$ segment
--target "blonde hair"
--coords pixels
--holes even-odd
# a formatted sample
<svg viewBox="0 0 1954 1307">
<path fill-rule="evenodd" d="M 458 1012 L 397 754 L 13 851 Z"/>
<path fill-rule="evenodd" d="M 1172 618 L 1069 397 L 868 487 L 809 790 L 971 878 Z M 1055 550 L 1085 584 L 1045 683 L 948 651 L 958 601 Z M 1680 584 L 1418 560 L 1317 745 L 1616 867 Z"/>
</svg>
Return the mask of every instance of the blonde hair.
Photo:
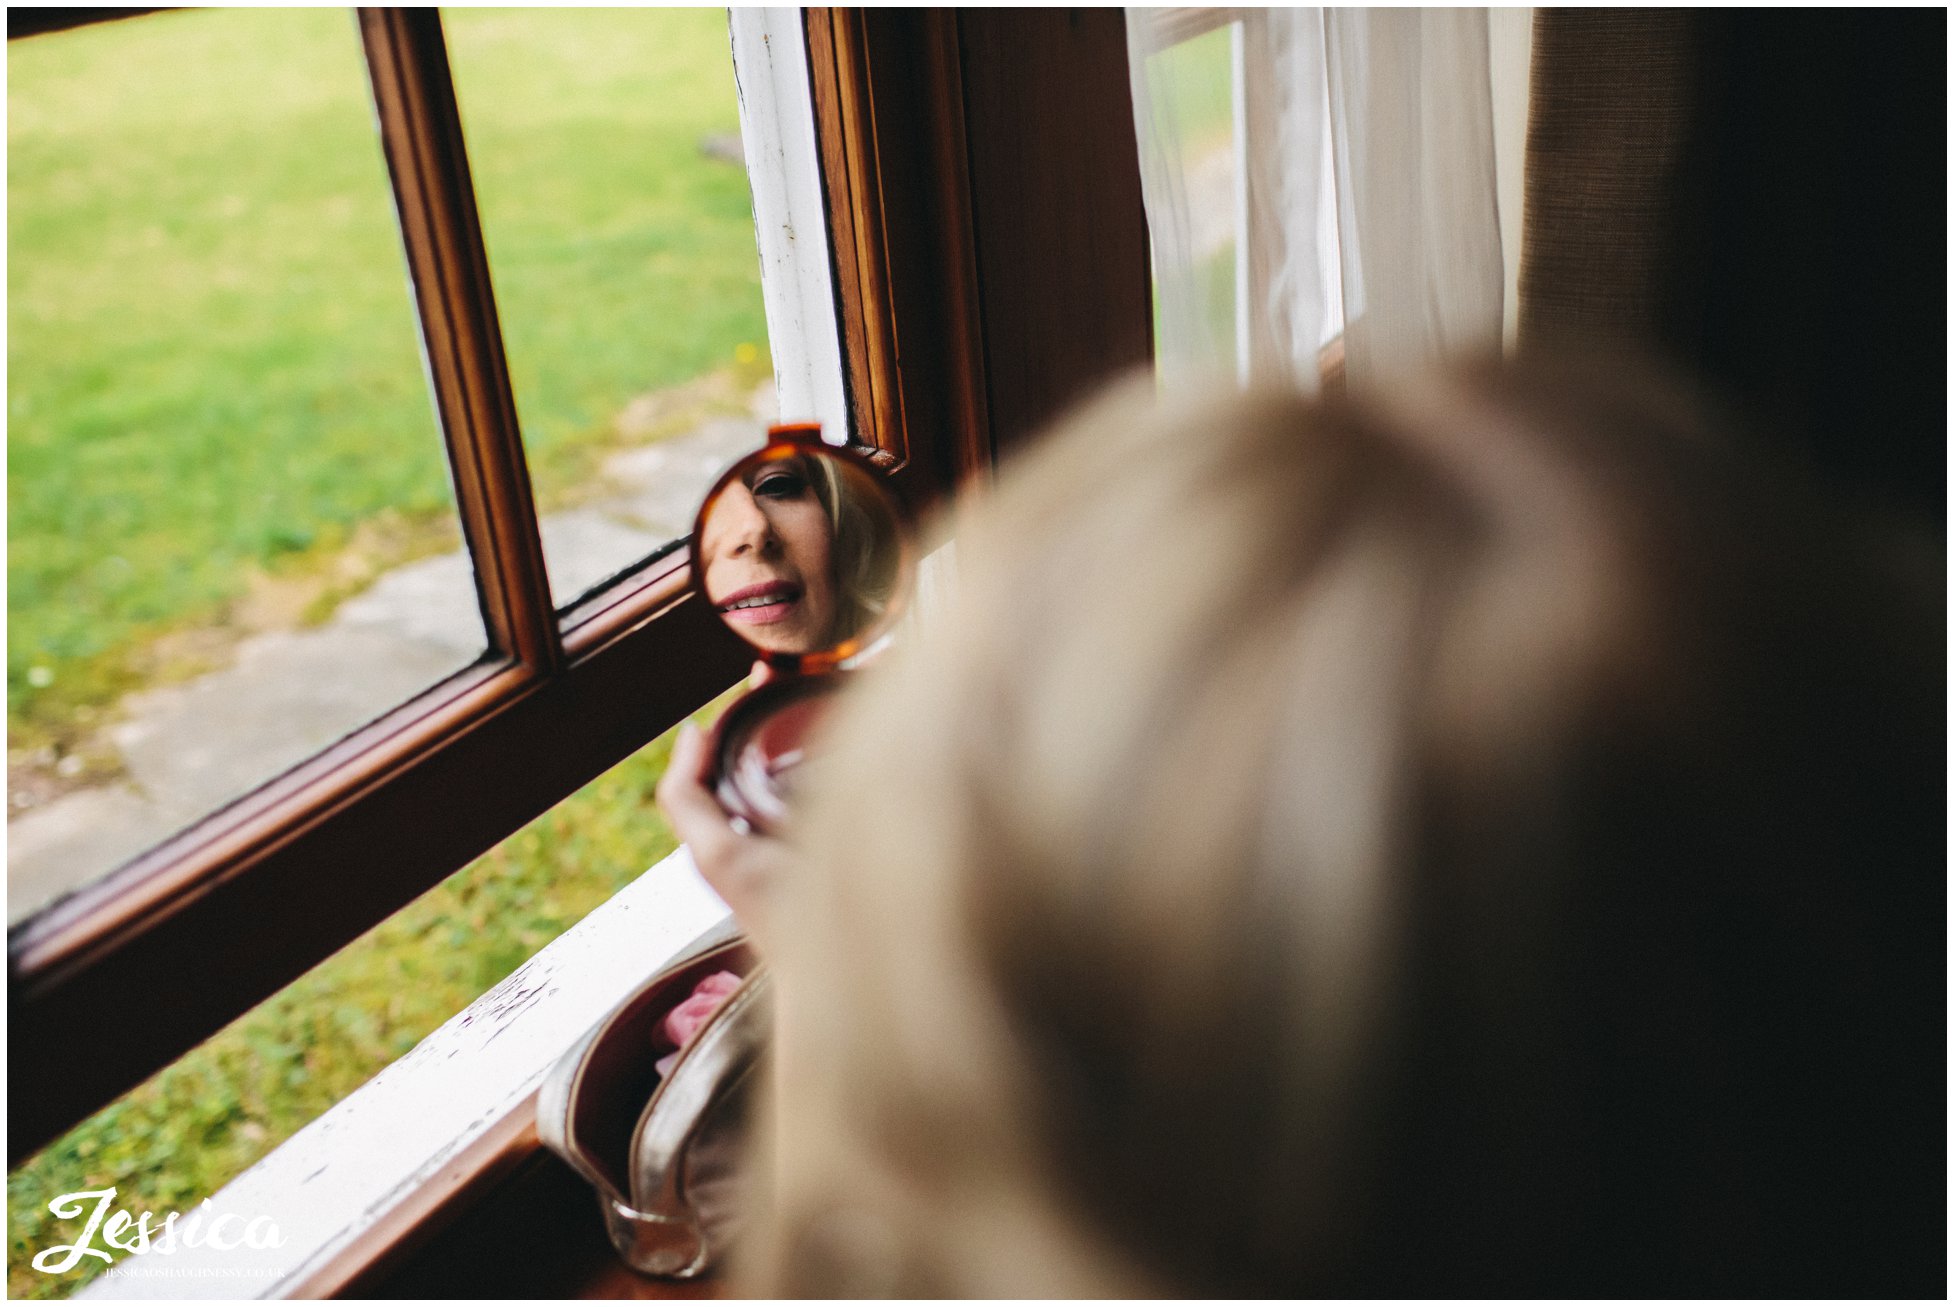
<svg viewBox="0 0 1954 1307">
<path fill-rule="evenodd" d="M 1920 1172 L 1856 1113 L 1930 1124 L 1905 1086 L 1876 1084 L 1933 1025 L 1892 999 L 1934 966 L 1842 869 L 1867 856 L 1918 873 L 1935 765 L 1916 710 L 1936 682 L 1931 595 L 1904 586 L 1857 530 L 1715 433 L 1672 387 L 1600 374 L 1481 370 L 1352 407 L 1266 393 L 1159 404 L 1138 384 L 1100 402 L 1012 469 L 961 532 L 957 609 L 875 675 L 840 721 L 810 792 L 804 873 L 782 888 L 777 1085 L 747 1272 L 763 1292 L 828 1295 L 1818 1292 L 1842 1236 L 1860 1268 L 1895 1206 L 1845 1188 L 1862 1155 L 1888 1179 Z M 1808 1045 L 1827 1065 L 1799 1067 L 1825 1106 L 1788 1099 L 1781 1076 Z M 1895 946 L 1877 966 L 1865 942 L 1823 942 L 1841 919 Z"/>
<path fill-rule="evenodd" d="M 857 469 L 816 453 L 803 456 L 810 471 L 810 481 L 829 521 L 832 543 L 832 561 L 837 597 L 836 613 L 827 644 L 840 644 L 873 627 L 887 612 L 899 573 L 901 528 L 880 488 L 855 484 Z"/>
</svg>

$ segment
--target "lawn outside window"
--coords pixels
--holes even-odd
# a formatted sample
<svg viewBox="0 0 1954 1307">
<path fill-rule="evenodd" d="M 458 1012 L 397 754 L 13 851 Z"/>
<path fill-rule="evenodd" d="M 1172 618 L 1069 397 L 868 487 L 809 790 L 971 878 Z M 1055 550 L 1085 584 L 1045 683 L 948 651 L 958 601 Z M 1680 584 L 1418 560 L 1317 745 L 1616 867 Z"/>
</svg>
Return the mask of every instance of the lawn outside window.
<svg viewBox="0 0 1954 1307">
<path fill-rule="evenodd" d="M 744 669 L 737 646 L 687 592 L 682 555 L 668 554 L 558 615 L 545 573 L 538 525 L 439 14 L 425 10 L 361 10 L 357 20 L 420 321 L 426 369 L 449 454 L 457 504 L 474 568 L 489 651 L 478 663 L 9 931 L 15 1049 L 36 1048 L 37 1074 L 15 1080 L 10 1155 L 16 1162 L 69 1124 L 133 1085 L 730 686 Z M 93 1036 L 133 992 L 169 994 L 140 1028 L 106 1046 Z M 189 14 L 115 25 L 138 37 L 143 21 L 178 22 Z"/>
</svg>

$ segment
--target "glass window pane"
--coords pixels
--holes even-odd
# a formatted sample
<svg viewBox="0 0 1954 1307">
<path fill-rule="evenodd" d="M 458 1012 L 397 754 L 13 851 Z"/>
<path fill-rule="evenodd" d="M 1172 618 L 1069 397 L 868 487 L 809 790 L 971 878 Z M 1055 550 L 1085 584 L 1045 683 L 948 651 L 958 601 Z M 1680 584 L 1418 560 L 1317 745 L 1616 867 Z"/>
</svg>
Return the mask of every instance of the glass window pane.
<svg viewBox="0 0 1954 1307">
<path fill-rule="evenodd" d="M 669 733 L 613 768 L 114 1103 L 82 1122 L 8 1174 L 10 1297 L 67 1297 L 104 1267 L 91 1259 L 64 1275 L 48 1277 L 30 1266 L 38 1251 L 73 1242 L 83 1223 L 55 1218 L 47 1203 L 65 1193 L 115 1186 L 119 1208 L 186 1213 L 398 1058 L 677 846 L 652 797 L 675 737 Z M 694 717 L 709 725 L 724 699 Z"/>
<path fill-rule="evenodd" d="M 8 500 L 9 920 L 93 878 L 478 658 L 487 645 L 430 400 L 357 30 L 347 10 L 169 11 L 8 43 Z"/>
<path fill-rule="evenodd" d="M 1195 321 L 1173 324 L 1167 339 L 1199 339 L 1212 353 L 1211 364 L 1231 368 L 1237 359 L 1237 296 L 1239 160 L 1236 138 L 1234 45 L 1239 24 L 1228 24 L 1179 43 L 1149 57 L 1146 70 L 1157 127 L 1185 185 L 1192 280 L 1187 306 Z M 1160 295 L 1155 284 L 1156 339 L 1162 338 Z"/>
<path fill-rule="evenodd" d="M 774 407 L 750 192 L 742 157 L 727 18 L 724 9 L 458 9 L 443 16 L 518 408 L 537 498 L 555 602 L 560 606 L 689 530 L 700 496 L 723 465 L 759 443 Z"/>
</svg>

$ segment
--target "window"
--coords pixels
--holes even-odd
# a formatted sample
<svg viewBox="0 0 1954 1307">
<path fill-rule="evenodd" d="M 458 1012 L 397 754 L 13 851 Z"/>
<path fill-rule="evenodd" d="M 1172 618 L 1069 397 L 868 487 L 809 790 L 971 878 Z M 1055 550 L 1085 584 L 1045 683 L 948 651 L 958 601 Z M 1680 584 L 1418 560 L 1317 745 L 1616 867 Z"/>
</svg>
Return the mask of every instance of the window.
<svg viewBox="0 0 1954 1307">
<path fill-rule="evenodd" d="M 1177 8 L 1139 11 L 1134 46 L 1143 53 L 1141 134 L 1154 187 L 1157 320 L 1165 366 L 1232 371 L 1245 383 L 1263 371 L 1287 372 L 1291 350 L 1313 352 L 1323 382 L 1340 381 L 1345 316 L 1361 314 L 1360 295 L 1353 284 L 1346 304 L 1331 126 L 1321 51 L 1297 29 L 1319 24 L 1318 11 Z M 1304 298 L 1320 301 L 1320 320 L 1289 322 L 1281 288 L 1300 282 L 1319 288 Z M 1295 98 L 1300 90 L 1324 99 L 1316 111 Z"/>
<path fill-rule="evenodd" d="M 369 205 L 348 218 L 364 245 L 333 224 L 361 198 L 335 181 L 323 203 L 179 280 L 207 302 L 167 308 L 196 349 L 212 350 L 210 296 L 241 302 L 239 391 L 278 362 L 271 335 L 291 313 L 245 314 L 253 293 L 293 289 L 327 321 L 345 321 L 366 277 L 398 298 L 404 249 L 413 301 L 398 304 L 397 339 L 359 341 L 399 374 L 383 386 L 341 353 L 331 360 L 361 378 L 348 391 L 410 396 L 437 499 L 451 481 L 450 541 L 422 543 L 420 618 L 472 622 L 475 639 L 446 665 L 315 667 L 367 693 L 309 741 L 287 721 L 259 721 L 291 753 L 256 774 L 239 772 L 236 740 L 211 739 L 209 772 L 232 778 L 147 831 L 151 839 L 192 818 L 202 818 L 10 929 L 16 1048 L 34 1047 L 45 1073 L 14 1085 L 15 1159 L 164 1064 L 709 699 L 743 671 L 730 641 L 690 603 L 672 530 L 611 533 L 629 552 L 559 560 L 568 583 L 552 593 L 539 526 L 566 490 L 546 473 L 591 452 L 563 432 L 565 405 L 546 390 L 534 399 L 541 449 L 524 450 L 442 20 L 432 11 L 366 10 L 356 17 L 314 11 L 172 12 L 35 38 L 50 54 L 101 41 L 138 48 L 186 88 L 198 63 L 156 51 L 187 41 L 219 50 L 254 95 L 306 97 L 310 83 L 280 71 L 339 56 L 352 84 L 331 91 L 341 144 L 307 157 L 250 148 L 283 121 L 268 102 L 232 149 L 251 166 L 194 170 L 181 182 L 187 218 L 156 219 L 167 240 L 203 239 L 195 224 L 214 212 L 227 239 L 272 200 L 244 190 L 255 169 L 289 190 L 365 150 Z M 558 269 L 523 270 L 538 247 L 584 243 L 619 267 L 627 262 L 584 196 L 554 232 L 525 229 L 525 213 L 502 207 L 516 304 L 534 318 L 576 311 L 529 296 L 533 282 L 575 294 Z M 750 401 L 764 375 L 766 346 L 750 220 L 741 217 L 745 267 L 690 296 L 726 316 L 724 360 Z M 532 40 L 527 64 L 498 47 L 491 25 L 548 20 L 552 37 L 586 39 L 603 14 L 554 19 L 505 11 L 457 16 L 466 76 L 513 76 L 563 55 Z M 77 342 L 36 332 L 15 334 L 14 405 L 59 364 L 94 364 Z M 382 416 L 345 421 L 372 432 L 368 447 L 337 452 L 336 466 L 377 461 L 410 442 L 407 420 Z M 107 1047 L 96 1033 L 129 993 L 166 994 L 133 1038 Z M 618 20 L 670 17 L 725 60 L 725 13 L 611 15 Z M 151 113 L 128 138 L 174 146 L 210 126 Z M 169 399 L 167 369 L 125 369 L 120 388 L 138 405 Z M 740 163 L 709 159 L 718 208 L 746 202 Z M 556 380 L 562 347 L 532 336 L 528 365 Z M 711 468 L 654 480 L 670 496 L 690 496 Z M 329 478 L 267 453 L 268 470 L 310 485 Z M 15 286 L 41 271 L 15 237 Z M 544 179 L 560 199 L 591 180 L 557 173 Z M 423 354 L 439 430 L 431 433 L 416 353 Z M 672 289 L 653 282 L 631 300 L 649 311 Z M 598 161 L 629 158 L 629 142 L 593 145 Z M 274 412 L 334 407 L 309 391 Z M 275 43 L 295 24 L 311 44 L 297 54 Z M 513 150 L 508 133 L 482 126 L 489 150 Z M 228 509 L 235 487 L 219 484 L 200 497 Z M 15 210 L 32 200 L 15 155 Z M 40 489 L 16 465 L 15 502 Z M 30 34 L 35 19 L 17 13 L 10 36 Z M 222 284 L 245 253 L 265 258 Z M 142 257 L 145 228 L 119 236 Z M 427 516 L 424 493 L 397 516 Z M 87 87 L 55 112 L 79 113 Z M 619 62 L 633 43 L 603 40 Z M 177 90 L 195 113 L 210 101 Z M 683 239 L 661 257 L 685 262 Z M 730 115 L 714 129 L 738 140 Z M 184 403 L 223 404 L 207 391 Z M 735 105 L 727 75 L 721 108 Z M 484 85 L 487 103 L 509 88 Z"/>
<path fill-rule="evenodd" d="M 15 1065 L 35 1068 L 13 1084 L 11 1154 L 17 1159 L 168 1063 L 710 700 L 746 670 L 737 645 L 689 598 L 684 551 L 660 553 L 580 598 L 552 589 L 488 271 L 498 237 L 490 191 L 483 231 L 441 21 L 432 11 L 362 10 L 358 21 L 462 532 L 475 571 L 488 654 L 476 664 L 9 932 Z M 1121 16 L 1117 11 L 741 11 L 732 18 L 748 128 L 768 139 L 752 156 L 767 316 L 782 403 L 845 426 L 924 507 L 1044 424 L 1098 380 L 1147 361 L 1146 259 Z M 156 996 L 135 1024 L 122 1018 L 132 995 Z M 833 275 L 808 276 L 808 250 L 833 259 Z M 463 47 L 456 60 L 465 101 L 475 69 Z M 37 11 L 15 11 L 10 35 L 22 35 Z M 416 1195 L 427 1212 L 446 1200 Z"/>
<path fill-rule="evenodd" d="M 1237 319 L 1246 306 L 1238 300 L 1238 284 L 1245 274 L 1245 244 L 1239 236 L 1247 215 L 1245 145 L 1238 140 L 1239 60 L 1242 24 L 1220 10 L 1210 14 L 1178 14 L 1170 43 L 1145 58 L 1145 79 L 1162 139 L 1176 143 L 1183 172 L 1187 225 L 1185 237 L 1192 263 L 1194 315 L 1212 335 L 1219 358 L 1241 363 L 1237 341 L 1245 336 Z M 1159 332 L 1160 270 L 1155 268 L 1156 324 Z"/>
<path fill-rule="evenodd" d="M 559 609 L 688 533 L 701 494 L 725 463 L 756 446 L 777 410 L 725 12 L 628 9 L 454 10 L 444 22 L 529 469 L 538 505 L 553 602 Z"/>
<path fill-rule="evenodd" d="M 325 10 L 182 11 L 14 43 L 9 52 L 9 921 L 19 921 L 482 657 L 487 644 L 437 427 L 419 365 L 415 320 L 359 46 L 348 13 Z"/>
</svg>

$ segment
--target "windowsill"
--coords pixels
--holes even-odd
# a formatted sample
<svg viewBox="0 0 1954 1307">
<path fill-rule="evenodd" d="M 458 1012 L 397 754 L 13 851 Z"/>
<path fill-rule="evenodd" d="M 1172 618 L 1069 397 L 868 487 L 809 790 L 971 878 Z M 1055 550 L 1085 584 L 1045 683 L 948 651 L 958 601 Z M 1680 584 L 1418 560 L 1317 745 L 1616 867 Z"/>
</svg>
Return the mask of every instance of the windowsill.
<svg viewBox="0 0 1954 1307">
<path fill-rule="evenodd" d="M 533 1093 L 556 1060 L 628 990 L 727 917 L 727 909 L 698 876 L 687 850 L 681 849 L 654 866 L 414 1048 L 225 1187 L 211 1201 L 212 1210 L 271 1218 L 284 1242 L 276 1249 L 185 1247 L 166 1255 L 126 1256 L 78 1296 L 104 1299 L 281 1297 L 329 1290 L 323 1281 L 348 1278 L 345 1263 L 358 1257 L 355 1245 L 382 1225 L 411 1225 L 418 1196 L 428 1186 L 466 1187 L 470 1171 L 495 1164 L 513 1149 L 533 1146 Z"/>
</svg>

